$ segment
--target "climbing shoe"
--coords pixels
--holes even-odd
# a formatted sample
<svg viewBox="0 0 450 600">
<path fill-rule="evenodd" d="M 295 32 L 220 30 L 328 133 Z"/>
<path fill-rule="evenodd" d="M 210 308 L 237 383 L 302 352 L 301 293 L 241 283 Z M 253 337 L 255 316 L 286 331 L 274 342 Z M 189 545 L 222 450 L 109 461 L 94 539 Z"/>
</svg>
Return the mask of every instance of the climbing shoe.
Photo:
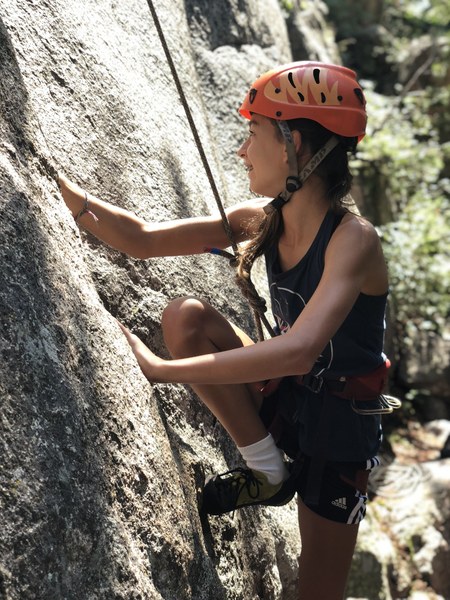
<svg viewBox="0 0 450 600">
<path fill-rule="evenodd" d="M 290 479 L 275 485 L 268 483 L 267 476 L 256 470 L 237 468 L 222 474 L 210 476 L 205 483 L 202 496 L 202 511 L 207 514 L 218 515 L 235 510 L 244 506 L 259 505 L 281 506 L 288 503 L 294 496 L 295 490 Z"/>
</svg>

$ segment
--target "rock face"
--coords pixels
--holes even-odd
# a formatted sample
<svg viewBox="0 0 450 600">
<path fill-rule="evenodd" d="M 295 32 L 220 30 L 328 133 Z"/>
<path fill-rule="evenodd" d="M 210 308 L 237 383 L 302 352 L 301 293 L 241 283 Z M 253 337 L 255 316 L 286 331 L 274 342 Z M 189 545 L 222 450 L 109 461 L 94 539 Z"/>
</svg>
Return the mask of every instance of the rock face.
<svg viewBox="0 0 450 600">
<path fill-rule="evenodd" d="M 250 509 L 246 514 L 200 521 L 195 490 L 202 470 L 225 470 L 236 463 L 237 455 L 224 433 L 188 391 L 180 386 L 150 386 L 141 374 L 111 314 L 123 320 L 159 352 L 163 352 L 159 324 L 162 308 L 174 297 L 187 294 L 203 296 L 245 326 L 252 328 L 251 317 L 234 286 L 228 266 L 209 256 L 141 262 L 124 257 L 77 230 L 52 178 L 52 165 L 98 195 L 154 221 L 215 212 L 215 204 L 146 3 L 130 0 L 119 2 L 29 2 L 13 0 L 3 7 L 0 25 L 0 118 L 1 258 L 3 281 L 0 291 L 2 355 L 0 389 L 2 401 L 0 499 L 2 530 L 0 537 L 0 597 L 10 599 L 221 599 L 286 598 L 293 594 L 298 546 L 295 506 L 281 511 Z M 286 29 L 276 2 L 252 1 L 244 3 L 159 2 L 157 8 L 198 128 L 226 203 L 247 193 L 246 178 L 235 155 L 241 125 L 235 110 L 253 78 L 271 63 L 290 60 Z"/>
</svg>

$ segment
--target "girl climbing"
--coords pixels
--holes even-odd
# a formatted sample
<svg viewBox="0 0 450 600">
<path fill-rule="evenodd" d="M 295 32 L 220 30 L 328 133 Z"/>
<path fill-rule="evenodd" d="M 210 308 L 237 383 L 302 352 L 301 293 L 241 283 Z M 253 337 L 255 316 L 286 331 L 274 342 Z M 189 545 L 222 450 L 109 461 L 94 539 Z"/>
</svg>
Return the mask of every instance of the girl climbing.
<svg viewBox="0 0 450 600">
<path fill-rule="evenodd" d="M 273 312 L 278 335 L 257 344 L 203 300 L 188 296 L 172 301 L 161 316 L 164 339 L 173 360 L 162 360 L 124 326 L 123 330 L 145 376 L 151 381 L 187 383 L 222 423 L 238 447 L 247 466 L 208 478 L 203 493 L 203 511 L 215 515 L 253 504 L 283 505 L 297 492 L 302 549 L 299 561 L 300 599 L 335 600 L 343 597 L 360 521 L 364 518 L 368 475 L 375 464 L 381 437 L 380 414 L 391 410 L 381 393 L 387 365 L 383 350 L 384 316 L 388 287 L 386 266 L 376 230 L 364 219 L 350 211 L 345 202 L 351 187 L 348 156 L 365 134 L 366 117 L 364 96 L 353 71 L 343 67 L 311 62 L 297 62 L 274 69 L 254 81 L 239 111 L 249 124 L 248 136 L 237 152 L 248 174 L 251 190 L 262 198 L 236 205 L 226 212 L 236 241 L 242 244 L 238 268 L 240 276 L 246 279 L 257 256 L 265 256 Z M 63 197 L 78 223 L 109 245 L 136 258 L 204 253 L 205 247 L 227 248 L 230 244 L 219 217 L 204 217 L 152 224 L 86 193 L 63 177 L 59 178 Z"/>
</svg>

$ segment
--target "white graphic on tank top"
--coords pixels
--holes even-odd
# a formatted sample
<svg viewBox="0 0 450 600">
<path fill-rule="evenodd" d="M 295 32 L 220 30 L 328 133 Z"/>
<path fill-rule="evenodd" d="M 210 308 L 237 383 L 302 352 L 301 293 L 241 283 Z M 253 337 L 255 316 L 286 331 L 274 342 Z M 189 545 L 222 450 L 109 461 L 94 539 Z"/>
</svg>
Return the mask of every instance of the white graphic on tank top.
<svg viewBox="0 0 450 600">
<path fill-rule="evenodd" d="M 271 288 L 275 287 L 276 292 L 272 296 L 272 308 L 281 336 L 290 330 L 290 325 L 283 317 L 286 313 L 288 306 L 292 307 L 292 296 L 298 297 L 302 307 L 299 307 L 298 313 L 299 315 L 306 305 L 304 298 L 299 293 L 287 288 L 277 286 L 276 283 L 272 283 Z M 320 364 L 321 367 L 319 371 L 314 373 L 316 376 L 320 375 L 331 367 L 334 358 L 333 343 L 331 339 L 324 350 L 315 362 Z M 281 306 L 283 301 L 284 301 L 285 307 Z M 285 293 L 286 297 L 282 298 Z"/>
</svg>

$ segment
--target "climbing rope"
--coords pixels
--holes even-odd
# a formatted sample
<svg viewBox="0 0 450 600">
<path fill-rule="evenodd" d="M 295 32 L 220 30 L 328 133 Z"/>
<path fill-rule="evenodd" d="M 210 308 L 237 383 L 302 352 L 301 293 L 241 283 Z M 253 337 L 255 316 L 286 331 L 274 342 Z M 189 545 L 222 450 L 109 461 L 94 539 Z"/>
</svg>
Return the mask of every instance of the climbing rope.
<svg viewBox="0 0 450 600">
<path fill-rule="evenodd" d="M 227 258 L 232 266 L 237 266 L 239 250 L 234 238 L 233 232 L 224 209 L 218 189 L 207 158 L 185 94 L 169 49 L 157 14 L 152 0 L 147 0 L 148 5 L 163 49 L 167 60 L 182 104 L 196 144 L 221 217 L 223 226 L 231 246 L 233 254 L 217 248 L 208 248 L 204 250 Z M 263 323 L 270 335 L 274 337 L 275 333 L 265 315 L 267 308 L 265 300 L 259 295 L 251 279 L 237 276 L 236 281 L 243 295 L 247 300 L 252 309 L 259 340 L 264 340 Z"/>
</svg>

